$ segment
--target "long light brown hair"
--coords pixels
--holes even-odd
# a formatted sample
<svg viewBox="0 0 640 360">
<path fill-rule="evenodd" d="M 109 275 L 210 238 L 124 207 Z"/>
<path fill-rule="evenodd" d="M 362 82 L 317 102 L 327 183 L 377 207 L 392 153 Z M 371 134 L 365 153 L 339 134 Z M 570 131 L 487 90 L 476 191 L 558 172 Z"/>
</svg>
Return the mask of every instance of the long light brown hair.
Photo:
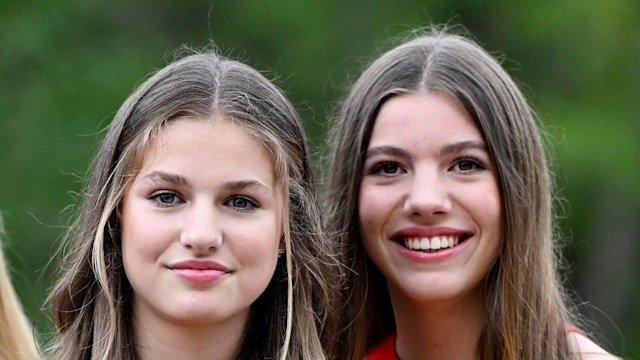
<svg viewBox="0 0 640 360">
<path fill-rule="evenodd" d="M 460 104 L 474 120 L 483 136 L 496 169 L 503 211 L 502 230 L 504 244 L 496 264 L 485 277 L 487 324 L 483 331 L 477 350 L 480 358 L 485 360 L 508 359 L 567 359 L 571 357 L 563 325 L 571 319 L 565 303 L 565 294 L 558 277 L 558 251 L 554 224 L 552 183 L 536 118 L 520 90 L 498 61 L 469 38 L 437 29 L 425 34 L 420 34 L 385 53 L 368 66 L 352 87 L 334 118 L 329 138 L 329 167 L 326 179 L 326 194 L 327 226 L 344 248 L 345 262 L 352 270 L 345 292 L 345 351 L 344 358 L 362 360 L 367 349 L 395 331 L 395 324 L 384 277 L 368 259 L 362 246 L 358 226 L 357 204 L 364 157 L 377 114 L 384 101 L 394 96 L 419 91 L 431 91 L 443 93 Z"/>
<path fill-rule="evenodd" d="M 79 214 L 66 239 L 66 254 L 60 265 L 61 273 L 48 298 L 58 336 L 49 348 L 49 355 L 56 359 L 136 359 L 130 301 L 132 290 L 123 270 L 119 230 L 119 206 L 128 183 L 138 169 L 141 155 L 149 142 L 165 124 L 186 117 L 205 119 L 226 118 L 243 127 L 261 143 L 272 156 L 276 180 L 285 199 L 284 230 L 285 255 L 279 259 L 274 276 L 264 293 L 254 303 L 237 359 L 325 359 L 323 347 L 330 353 L 333 349 L 333 334 L 338 323 L 331 302 L 336 300 L 333 276 L 337 264 L 335 255 L 323 234 L 314 188 L 310 156 L 301 121 L 296 111 L 278 88 L 253 68 L 210 52 L 191 55 L 175 61 L 156 73 L 138 87 L 123 104 L 110 125 L 90 170 Z"/>
<path fill-rule="evenodd" d="M 5 235 L 2 217 L 0 215 L 0 360 L 33 360 L 37 358 L 38 353 L 32 327 L 26 317 L 18 297 L 12 284 L 8 266 L 5 259 L 3 247 L 3 242 Z"/>
</svg>

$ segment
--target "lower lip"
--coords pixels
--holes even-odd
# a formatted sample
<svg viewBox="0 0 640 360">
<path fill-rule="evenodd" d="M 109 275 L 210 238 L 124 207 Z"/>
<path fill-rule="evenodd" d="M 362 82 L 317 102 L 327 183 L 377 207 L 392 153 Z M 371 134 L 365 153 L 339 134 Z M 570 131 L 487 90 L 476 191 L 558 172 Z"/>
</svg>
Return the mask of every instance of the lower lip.
<svg viewBox="0 0 640 360">
<path fill-rule="evenodd" d="M 218 270 L 209 270 L 187 269 L 172 269 L 176 274 L 183 279 L 196 284 L 205 284 L 212 283 L 216 281 L 226 274 L 226 272 Z"/>
<path fill-rule="evenodd" d="M 444 262 L 455 256 L 463 250 L 469 242 L 473 240 L 473 238 L 469 238 L 455 246 L 451 248 L 447 248 L 436 251 L 422 251 L 409 249 L 394 241 L 393 244 L 401 255 L 406 259 L 413 262 L 426 263 L 437 263 Z"/>
</svg>

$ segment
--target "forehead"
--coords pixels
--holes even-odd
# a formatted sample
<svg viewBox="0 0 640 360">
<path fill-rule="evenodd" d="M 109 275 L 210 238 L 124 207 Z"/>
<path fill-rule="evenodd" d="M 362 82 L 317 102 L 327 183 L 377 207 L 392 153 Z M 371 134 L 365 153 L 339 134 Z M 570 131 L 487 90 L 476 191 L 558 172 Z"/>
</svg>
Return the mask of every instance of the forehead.
<svg viewBox="0 0 640 360">
<path fill-rule="evenodd" d="M 416 92 L 399 95 L 390 98 L 383 103 L 376 117 L 368 147 L 377 145 L 380 141 L 385 142 L 389 141 L 399 144 L 415 142 L 425 145 L 454 141 L 483 141 L 483 136 L 471 116 L 453 98 L 438 92 L 431 91 L 427 92 Z"/>
<path fill-rule="evenodd" d="M 191 118 L 180 118 L 167 123 L 150 136 L 147 142 L 140 144 L 134 167 L 136 173 L 147 171 L 152 167 L 168 166 L 181 171 L 200 169 L 202 173 L 220 171 L 230 169 L 239 173 L 269 175 L 271 183 L 275 180 L 274 158 L 261 140 L 260 141 L 243 126 L 234 121 L 224 118 L 205 119 Z"/>
</svg>

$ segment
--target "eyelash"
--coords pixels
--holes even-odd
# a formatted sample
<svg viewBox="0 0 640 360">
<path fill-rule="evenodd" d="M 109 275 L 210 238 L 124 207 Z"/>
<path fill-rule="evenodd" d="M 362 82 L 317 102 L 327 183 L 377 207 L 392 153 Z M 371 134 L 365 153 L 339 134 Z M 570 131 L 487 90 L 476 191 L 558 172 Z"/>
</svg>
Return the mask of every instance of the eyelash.
<svg viewBox="0 0 640 360">
<path fill-rule="evenodd" d="M 184 200 L 179 196 L 177 192 L 164 190 L 163 190 L 152 193 L 149 197 L 150 200 L 154 201 L 155 204 L 160 207 L 171 207 L 179 204 L 184 203 Z M 167 196 L 168 195 L 173 196 L 173 199 L 178 201 L 177 202 L 169 203 L 164 203 L 160 200 L 163 196 Z"/>
<path fill-rule="evenodd" d="M 473 157 L 466 156 L 455 159 L 454 163 L 449 169 L 453 171 L 464 173 L 468 173 L 487 169 L 483 161 Z M 390 176 L 397 175 L 403 171 L 403 167 L 396 162 L 392 161 L 384 161 L 377 163 L 371 167 L 368 173 L 373 175 Z M 464 170 L 459 168 L 462 163 L 469 163 L 473 168 Z M 393 166 L 395 167 L 393 172 L 384 171 L 387 166 Z"/>
<path fill-rule="evenodd" d="M 240 195 L 235 195 L 226 200 L 224 204 L 233 208 L 238 211 L 243 212 L 249 212 L 256 211 L 254 210 L 260 206 L 256 201 L 249 197 Z M 184 202 L 176 192 L 163 190 L 154 193 L 148 198 L 153 201 L 154 201 L 157 206 L 162 207 L 171 207 L 180 204 Z M 169 195 L 173 197 L 174 202 L 170 203 L 165 203 L 161 201 L 161 197 Z M 238 200 L 242 200 L 246 202 L 245 207 L 240 207 L 232 203 Z"/>
<path fill-rule="evenodd" d="M 239 195 L 234 195 L 224 202 L 224 205 L 230 206 L 235 210 L 241 212 L 252 212 L 259 208 L 259 204 L 253 199 L 247 196 Z M 242 200 L 246 202 L 247 207 L 238 207 L 232 203 L 237 200 Z"/>
<path fill-rule="evenodd" d="M 392 161 L 384 161 L 377 163 L 370 168 L 369 174 L 375 174 L 385 176 L 390 176 L 397 175 L 398 173 L 403 171 L 402 167 L 397 163 Z M 384 171 L 385 167 L 389 167 L 387 166 L 393 166 L 395 167 L 393 172 L 388 172 Z"/>
<path fill-rule="evenodd" d="M 453 165 L 450 169 L 464 173 L 488 169 L 487 168 L 483 162 L 475 158 L 471 157 L 463 157 L 456 159 Z M 466 162 L 470 163 L 473 167 L 472 169 L 462 170 L 464 169 L 459 169 L 461 163 L 466 163 Z M 458 168 L 457 170 L 453 169 L 457 167 Z"/>
</svg>

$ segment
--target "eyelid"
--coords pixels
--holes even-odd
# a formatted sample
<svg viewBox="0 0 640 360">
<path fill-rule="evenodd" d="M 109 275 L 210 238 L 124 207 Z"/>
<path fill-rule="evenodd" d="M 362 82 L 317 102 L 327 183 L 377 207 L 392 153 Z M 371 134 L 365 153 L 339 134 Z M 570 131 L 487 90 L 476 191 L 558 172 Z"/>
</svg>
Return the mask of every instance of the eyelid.
<svg viewBox="0 0 640 360">
<path fill-rule="evenodd" d="M 392 176 L 406 172 L 402 164 L 395 160 L 387 159 L 381 159 L 377 161 L 371 161 L 370 164 L 365 164 L 365 174 L 369 175 Z M 384 166 L 395 166 L 396 168 L 394 172 L 390 173 L 382 171 Z"/>
<path fill-rule="evenodd" d="M 178 192 L 171 190 L 165 189 L 161 189 L 163 190 L 158 190 L 151 193 L 148 197 L 149 200 L 153 201 L 155 205 L 164 208 L 172 207 L 176 205 L 184 203 L 185 201 Z M 171 195 L 175 196 L 178 200 L 177 202 L 170 204 L 166 204 L 159 201 L 159 197 L 163 195 Z"/>
<path fill-rule="evenodd" d="M 450 168 L 451 169 L 452 169 L 460 165 L 461 162 L 469 162 L 473 164 L 475 168 L 470 170 L 458 170 L 458 171 L 467 173 L 468 172 L 483 170 L 485 170 L 489 168 L 485 162 L 486 161 L 484 161 L 473 156 L 463 156 L 456 158 Z"/>
<path fill-rule="evenodd" d="M 242 212 L 251 212 L 256 211 L 256 209 L 260 208 L 260 204 L 253 198 L 249 196 L 245 195 L 233 195 L 229 197 L 224 202 L 225 205 L 227 205 L 237 211 Z M 232 202 L 233 201 L 237 199 L 241 199 L 247 201 L 250 205 L 250 207 L 244 208 L 239 208 L 233 205 Z"/>
</svg>

